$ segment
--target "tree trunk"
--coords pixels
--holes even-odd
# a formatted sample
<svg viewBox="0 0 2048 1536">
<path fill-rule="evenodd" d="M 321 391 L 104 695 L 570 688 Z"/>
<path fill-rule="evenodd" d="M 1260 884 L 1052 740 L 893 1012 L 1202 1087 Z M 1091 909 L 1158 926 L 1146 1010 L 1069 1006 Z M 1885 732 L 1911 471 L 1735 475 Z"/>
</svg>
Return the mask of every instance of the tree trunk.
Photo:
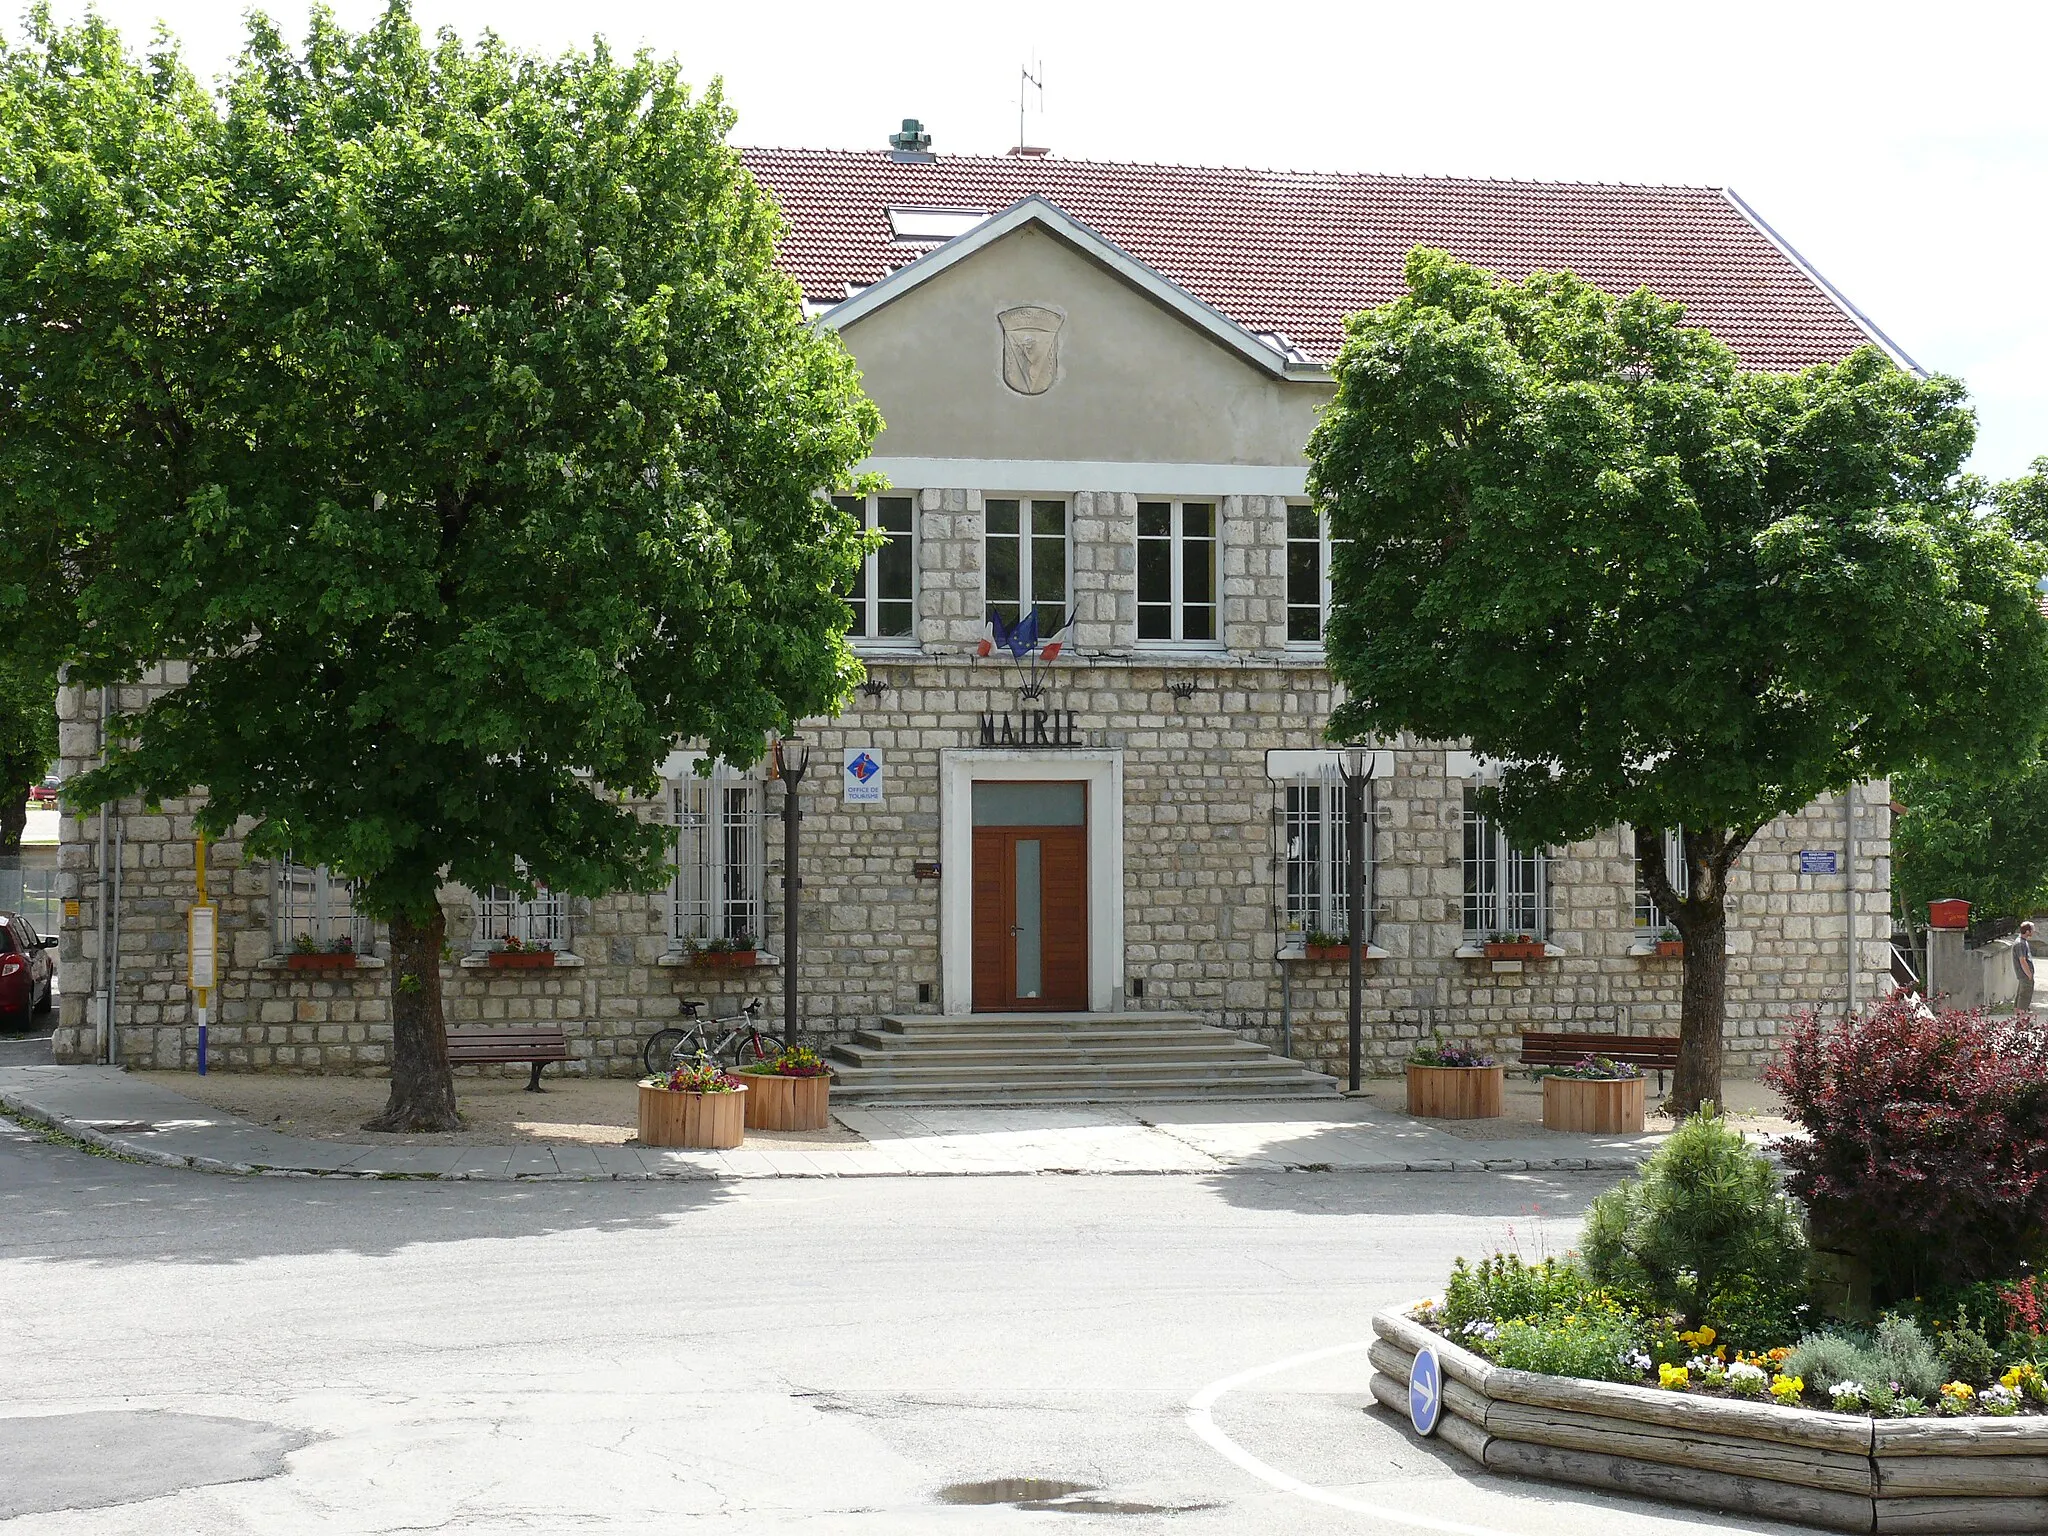
<svg viewBox="0 0 2048 1536">
<path fill-rule="evenodd" d="M 390 1096 L 385 1111 L 363 1127 L 367 1130 L 390 1132 L 435 1132 L 459 1130 L 463 1124 L 456 1109 L 452 1072 L 448 1059 L 439 965 L 446 931 L 445 915 L 437 905 L 429 923 L 422 925 L 403 912 L 390 920 L 393 1023 Z"/>
<path fill-rule="evenodd" d="M 1689 890 L 1681 900 L 1664 871 L 1662 829 L 1635 827 L 1638 867 L 1651 898 L 1684 940 L 1680 1020 L 1680 1048 L 1668 1107 L 1677 1115 L 1695 1114 L 1704 1103 L 1722 1104 L 1721 1070 L 1726 987 L 1726 901 L 1728 872 L 1753 832 L 1687 828 L 1682 831 Z"/>
<path fill-rule="evenodd" d="M 16 855 L 20 853 L 27 812 L 27 797 L 30 790 L 40 779 L 40 773 L 32 774 L 18 767 L 12 776 L 0 771 L 0 855 Z"/>
</svg>

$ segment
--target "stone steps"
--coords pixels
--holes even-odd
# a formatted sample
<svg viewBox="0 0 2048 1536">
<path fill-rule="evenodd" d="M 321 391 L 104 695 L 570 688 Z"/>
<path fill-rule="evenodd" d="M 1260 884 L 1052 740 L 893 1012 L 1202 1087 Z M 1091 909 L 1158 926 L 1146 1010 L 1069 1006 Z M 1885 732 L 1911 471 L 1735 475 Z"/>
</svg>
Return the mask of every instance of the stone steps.
<svg viewBox="0 0 2048 1536">
<path fill-rule="evenodd" d="M 1031 1014 L 891 1017 L 830 1050 L 836 1101 L 854 1105 L 938 1103 L 1061 1103 L 1140 1099 L 1289 1098 L 1333 1095 L 1334 1081 L 1188 1013 L 1136 1013 L 1107 1015 Z"/>
</svg>

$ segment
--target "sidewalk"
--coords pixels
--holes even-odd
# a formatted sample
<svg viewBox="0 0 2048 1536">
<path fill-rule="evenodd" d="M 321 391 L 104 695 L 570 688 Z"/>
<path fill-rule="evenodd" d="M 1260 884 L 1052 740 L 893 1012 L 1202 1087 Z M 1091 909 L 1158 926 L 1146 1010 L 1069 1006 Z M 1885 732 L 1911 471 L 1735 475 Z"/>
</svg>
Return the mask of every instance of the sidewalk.
<svg viewBox="0 0 2048 1536">
<path fill-rule="evenodd" d="M 1214 1174 L 1252 1172 L 1630 1171 L 1663 1139 L 1572 1135 L 1504 1124 L 1499 1138 L 1486 1138 L 1466 1121 L 1457 1135 L 1365 1100 L 1210 1102 L 997 1108 L 839 1109 L 834 1117 L 863 1140 L 800 1149 L 747 1147 L 721 1152 L 560 1143 L 513 1146 L 371 1146 L 279 1134 L 117 1069 L 91 1066 L 0 1066 L 0 1108 L 146 1163 L 221 1173 L 513 1181 L 1081 1174 Z"/>
</svg>

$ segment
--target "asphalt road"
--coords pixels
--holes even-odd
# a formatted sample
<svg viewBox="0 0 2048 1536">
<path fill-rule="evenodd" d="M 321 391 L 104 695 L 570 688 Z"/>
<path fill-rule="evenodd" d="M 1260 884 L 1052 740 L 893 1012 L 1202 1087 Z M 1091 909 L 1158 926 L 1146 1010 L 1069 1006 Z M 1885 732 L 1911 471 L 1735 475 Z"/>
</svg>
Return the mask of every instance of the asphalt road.
<svg viewBox="0 0 2048 1536">
<path fill-rule="evenodd" d="M 532 1186 L 225 1178 L 126 1165 L 0 1125 L 0 1528 L 10 1536 L 331 1533 L 972 1533 L 1035 1529 L 1240 1536 L 1444 1531 L 1477 1536 L 1790 1530 L 1479 1475 L 1444 1445 L 1420 1442 L 1368 1400 L 1361 1348 L 1281 1367 L 1214 1396 L 1208 1439 L 1190 1425 L 1189 1401 L 1226 1379 L 1366 1340 L 1373 1309 L 1436 1289 L 1451 1258 L 1512 1243 L 1528 1254 L 1565 1247 L 1599 1178 L 1498 1175 L 938 1178 Z"/>
</svg>

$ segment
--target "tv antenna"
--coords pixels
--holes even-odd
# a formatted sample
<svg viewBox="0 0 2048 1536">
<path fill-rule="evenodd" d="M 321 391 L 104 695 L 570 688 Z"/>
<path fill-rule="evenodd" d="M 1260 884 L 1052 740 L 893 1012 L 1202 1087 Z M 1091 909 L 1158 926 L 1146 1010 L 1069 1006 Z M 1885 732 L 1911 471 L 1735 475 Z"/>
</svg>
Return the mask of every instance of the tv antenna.
<svg viewBox="0 0 2048 1536">
<path fill-rule="evenodd" d="M 1038 105 L 1042 116 L 1044 108 L 1043 95 L 1043 68 L 1042 59 L 1035 59 L 1030 64 L 1020 66 L 1019 111 L 1019 125 L 1016 154 L 1026 154 L 1034 152 L 1029 146 L 1025 129 L 1028 92 L 1034 88 L 1038 93 Z"/>
</svg>

